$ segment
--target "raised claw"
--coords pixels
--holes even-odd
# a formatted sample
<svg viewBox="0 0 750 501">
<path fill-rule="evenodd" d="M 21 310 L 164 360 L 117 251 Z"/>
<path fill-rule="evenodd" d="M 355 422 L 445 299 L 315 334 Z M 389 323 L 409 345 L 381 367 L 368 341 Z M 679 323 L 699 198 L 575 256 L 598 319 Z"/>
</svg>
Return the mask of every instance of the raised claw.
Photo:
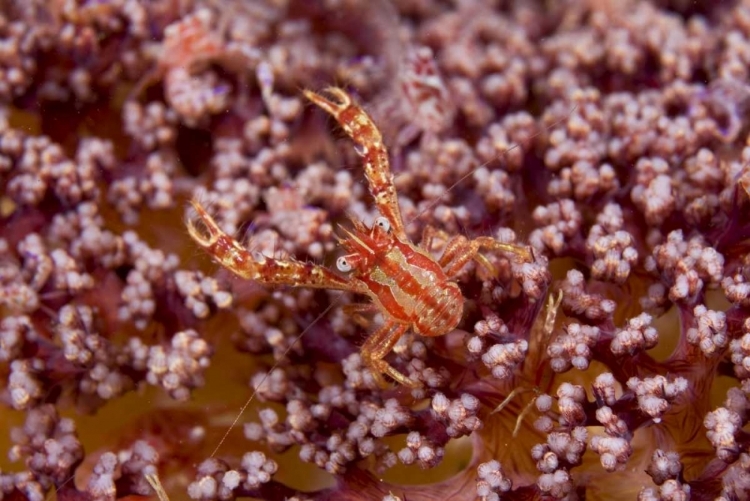
<svg viewBox="0 0 750 501">
<path fill-rule="evenodd" d="M 263 283 L 296 286 L 303 286 L 341 290 L 363 293 L 367 292 L 359 281 L 343 278 L 323 267 L 291 259 L 282 260 L 252 253 L 230 236 L 223 232 L 215 221 L 197 201 L 193 200 L 191 204 L 196 213 L 196 217 L 188 217 L 187 228 L 190 236 L 224 267 L 243 278 L 257 280 Z"/>
<path fill-rule="evenodd" d="M 336 117 L 340 113 L 342 112 L 352 104 L 351 99 L 348 94 L 338 87 L 327 87 L 322 91 L 336 98 L 337 102 L 335 102 L 322 95 L 309 90 L 304 90 L 303 92 L 306 98 L 330 114 Z"/>
<path fill-rule="evenodd" d="M 308 90 L 304 90 L 304 95 L 312 102 L 334 117 L 341 127 L 352 139 L 356 145 L 356 150 L 363 158 L 365 173 L 371 194 L 382 216 L 388 220 L 395 236 L 403 241 L 407 238 L 398 203 L 398 199 L 389 165 L 388 154 L 380 132 L 368 114 L 343 90 L 337 87 L 328 87 L 323 91 L 339 102 L 334 101 L 327 97 Z"/>
<path fill-rule="evenodd" d="M 195 217 L 188 217 L 186 223 L 187 229 L 190 236 L 201 246 L 205 248 L 209 248 L 219 240 L 223 233 L 214 219 L 210 216 L 199 202 L 195 200 L 191 200 L 192 209 L 196 212 Z"/>
</svg>

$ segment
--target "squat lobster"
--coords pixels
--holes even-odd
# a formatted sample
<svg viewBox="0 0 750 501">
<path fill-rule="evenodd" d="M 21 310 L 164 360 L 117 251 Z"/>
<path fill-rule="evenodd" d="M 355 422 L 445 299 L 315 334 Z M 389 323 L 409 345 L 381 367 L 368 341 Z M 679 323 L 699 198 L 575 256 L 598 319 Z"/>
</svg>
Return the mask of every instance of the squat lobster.
<svg viewBox="0 0 750 501">
<path fill-rule="evenodd" d="M 349 276 L 341 276 L 324 267 L 291 259 L 277 259 L 252 253 L 220 229 L 214 220 L 197 201 L 191 202 L 199 218 L 188 221 L 188 230 L 192 238 L 223 266 L 241 277 L 256 280 L 262 283 L 343 290 L 369 296 L 375 308 L 383 314 L 384 322 L 366 341 L 361 348 L 362 361 L 370 368 L 378 383 L 385 385 L 383 374 L 408 387 L 418 387 L 419 383 L 407 377 L 383 360 L 408 329 L 422 336 L 442 336 L 456 328 L 463 314 L 464 297 L 454 278 L 471 259 L 492 271 L 492 265 L 479 251 L 485 249 L 508 252 L 532 261 L 531 248 L 499 242 L 490 237 L 480 237 L 472 240 L 460 235 L 451 237 L 431 227 L 426 227 L 421 243 L 417 246 L 408 239 L 401 216 L 386 149 L 379 131 L 367 114 L 340 88 L 333 87 L 326 90 L 333 100 L 310 91 L 303 92 L 307 98 L 333 116 L 359 147 L 358 152 L 362 155 L 370 192 L 381 215 L 370 229 L 358 220 L 352 220 L 353 230 L 343 229 L 344 237 L 339 240 L 347 254 L 337 259 L 337 269 Z M 442 255 L 437 261 L 428 253 L 436 236 L 447 241 Z"/>
</svg>

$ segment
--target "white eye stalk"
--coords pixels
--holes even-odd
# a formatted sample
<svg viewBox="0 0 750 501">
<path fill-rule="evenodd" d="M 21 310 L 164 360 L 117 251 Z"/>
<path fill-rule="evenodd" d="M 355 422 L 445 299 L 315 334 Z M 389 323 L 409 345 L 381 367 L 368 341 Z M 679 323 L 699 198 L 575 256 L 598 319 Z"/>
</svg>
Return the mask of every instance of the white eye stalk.
<svg viewBox="0 0 750 501">
<path fill-rule="evenodd" d="M 345 273 L 350 271 L 352 270 L 352 266 L 351 265 L 346 258 L 347 257 L 342 256 L 337 259 L 336 264 L 338 270 Z"/>
<path fill-rule="evenodd" d="M 375 221 L 375 225 L 379 227 L 386 232 L 386 233 L 390 231 L 391 227 L 390 222 L 384 217 L 378 217 Z"/>
</svg>

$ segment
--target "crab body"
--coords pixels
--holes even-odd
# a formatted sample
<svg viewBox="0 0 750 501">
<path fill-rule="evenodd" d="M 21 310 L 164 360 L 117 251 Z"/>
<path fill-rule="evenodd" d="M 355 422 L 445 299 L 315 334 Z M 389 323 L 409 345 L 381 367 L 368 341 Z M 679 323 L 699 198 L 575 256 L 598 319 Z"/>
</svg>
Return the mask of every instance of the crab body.
<svg viewBox="0 0 750 501">
<path fill-rule="evenodd" d="M 427 252 L 408 241 L 397 239 L 386 226 L 388 221 L 379 219 L 368 232 L 362 224 L 355 224 L 355 233 L 347 232 L 348 238 L 341 240 L 341 245 L 351 253 L 339 259 L 338 266 L 351 272 L 351 277 L 364 283 L 374 304 L 394 322 L 409 325 L 415 333 L 425 336 L 441 336 L 455 329 L 462 317 L 464 298 L 458 285 L 447 276 L 442 268 Z"/>
</svg>

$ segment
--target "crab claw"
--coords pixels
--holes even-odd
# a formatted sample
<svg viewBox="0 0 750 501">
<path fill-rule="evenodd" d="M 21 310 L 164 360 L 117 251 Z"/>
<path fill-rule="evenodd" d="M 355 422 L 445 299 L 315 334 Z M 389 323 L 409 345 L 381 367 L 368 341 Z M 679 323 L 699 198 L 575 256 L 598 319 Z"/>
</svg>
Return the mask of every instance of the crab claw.
<svg viewBox="0 0 750 501">
<path fill-rule="evenodd" d="M 351 99 L 348 94 L 338 87 L 327 87 L 324 91 L 333 97 L 339 102 L 335 102 L 322 95 L 309 90 L 304 90 L 303 92 L 306 98 L 336 118 L 347 109 L 352 103 Z"/>
<path fill-rule="evenodd" d="M 205 248 L 209 248 L 215 244 L 220 238 L 224 234 L 215 221 L 206 211 L 198 201 L 192 199 L 191 204 L 195 214 L 188 218 L 186 222 L 188 233 L 199 245 Z"/>
<path fill-rule="evenodd" d="M 365 162 L 374 165 L 379 161 L 379 157 L 387 157 L 380 132 L 371 119 L 352 99 L 343 89 L 336 87 L 329 87 L 323 90 L 335 99 L 335 101 L 324 96 L 308 90 L 303 91 L 306 97 L 312 102 L 334 117 L 344 130 L 354 140 L 358 154 L 366 157 Z"/>
</svg>

